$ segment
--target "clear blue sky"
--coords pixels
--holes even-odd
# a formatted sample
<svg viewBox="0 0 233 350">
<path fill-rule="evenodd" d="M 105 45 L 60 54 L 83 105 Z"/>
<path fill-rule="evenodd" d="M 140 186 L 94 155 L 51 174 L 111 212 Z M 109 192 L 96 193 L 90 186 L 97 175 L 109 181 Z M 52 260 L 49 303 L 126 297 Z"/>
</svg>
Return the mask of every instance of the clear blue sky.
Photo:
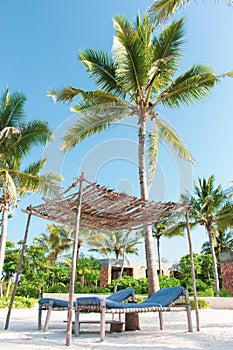
<svg viewBox="0 0 233 350">
<path fill-rule="evenodd" d="M 11 91 L 22 90 L 27 97 L 26 110 L 28 118 L 38 118 L 48 121 L 50 128 L 55 131 L 56 143 L 45 150 L 41 149 L 34 150 L 33 157 L 49 156 L 46 170 L 62 171 L 66 187 L 83 169 L 89 178 L 117 190 L 123 190 L 138 196 L 136 157 L 136 125 L 126 121 L 112 130 L 96 136 L 84 142 L 66 156 L 59 153 L 59 140 L 66 127 L 71 123 L 74 117 L 67 105 L 55 104 L 45 95 L 49 89 L 63 87 L 68 84 L 90 90 L 94 88 L 93 82 L 88 78 L 84 68 L 77 58 L 78 50 L 86 48 L 100 48 L 110 51 L 113 37 L 112 17 L 119 12 L 134 20 L 139 9 L 142 14 L 152 2 L 147 0 L 124 0 L 112 1 L 106 0 L 92 1 L 60 0 L 14 1 L 0 0 L 0 17 L 1 39 L 0 62 L 0 91 L 8 85 Z M 161 144 L 157 173 L 150 195 L 152 200 L 179 200 L 180 191 L 190 187 L 196 177 L 208 177 L 214 173 L 217 183 L 226 187 L 233 178 L 232 146 L 233 122 L 232 116 L 233 106 L 233 79 L 224 79 L 215 89 L 206 102 L 178 110 L 159 110 L 160 114 L 176 129 L 197 161 L 194 166 L 177 160 L 169 149 Z M 218 74 L 233 70 L 233 46 L 232 42 L 233 24 L 233 9 L 222 0 L 217 3 L 197 1 L 178 13 L 175 18 L 184 15 L 186 19 L 186 39 L 180 73 L 186 70 L 194 63 L 205 63 L 215 67 Z M 30 204 L 40 204 L 39 196 L 31 196 L 24 199 L 10 221 L 8 239 L 17 241 L 23 237 L 26 217 L 20 209 Z M 162 240 L 162 256 L 174 261 L 188 252 L 186 239 Z M 45 231 L 47 222 L 33 217 L 30 233 L 30 239 Z M 205 232 L 201 230 L 193 234 L 194 251 L 199 251 L 201 244 L 206 238 Z"/>
</svg>

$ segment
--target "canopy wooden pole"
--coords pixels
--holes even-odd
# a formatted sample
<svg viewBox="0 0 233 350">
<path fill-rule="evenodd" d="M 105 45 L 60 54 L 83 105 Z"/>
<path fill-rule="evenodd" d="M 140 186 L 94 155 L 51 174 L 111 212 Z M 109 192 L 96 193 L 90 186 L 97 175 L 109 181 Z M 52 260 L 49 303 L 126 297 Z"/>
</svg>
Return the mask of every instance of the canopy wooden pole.
<svg viewBox="0 0 233 350">
<path fill-rule="evenodd" d="M 81 213 L 82 197 L 82 186 L 84 179 L 83 173 L 79 180 L 79 190 L 77 206 L 76 223 L 75 227 L 74 242 L 72 257 L 72 265 L 70 281 L 69 298 L 68 308 L 67 319 L 66 342 L 66 346 L 70 346 L 71 344 L 72 332 L 72 317 L 74 293 L 75 284 L 76 272 L 77 257 L 78 241 L 79 236 L 80 218 Z"/>
<path fill-rule="evenodd" d="M 197 331 L 200 331 L 200 326 L 199 313 L 197 296 L 196 287 L 196 282 L 194 265 L 193 256 L 192 245 L 190 231 L 189 221 L 188 216 L 189 218 L 188 211 L 186 211 L 186 220 L 187 234 L 189 247 L 190 259 L 191 266 L 192 282 L 193 286 L 194 302 L 196 317 L 196 321 Z"/>
<path fill-rule="evenodd" d="M 19 278 L 22 266 L 24 255 L 26 248 L 29 230 L 30 225 L 31 217 L 32 214 L 29 214 L 26 226 L 23 245 L 21 252 L 17 270 L 16 277 L 12 294 L 8 311 L 6 319 L 5 328 L 5 330 L 7 330 L 9 326 L 9 324 L 11 312 L 13 305 L 19 280 Z M 30 210 L 30 207 L 28 207 L 27 210 Z"/>
</svg>

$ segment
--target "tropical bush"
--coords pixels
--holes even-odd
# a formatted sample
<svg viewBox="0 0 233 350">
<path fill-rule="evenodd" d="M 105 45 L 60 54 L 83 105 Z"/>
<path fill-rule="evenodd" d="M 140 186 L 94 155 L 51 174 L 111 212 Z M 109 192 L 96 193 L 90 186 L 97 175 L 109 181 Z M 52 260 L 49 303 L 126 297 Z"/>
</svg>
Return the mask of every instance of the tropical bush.
<svg viewBox="0 0 233 350">
<path fill-rule="evenodd" d="M 198 307 L 199 309 L 203 309 L 210 308 L 210 303 L 207 301 L 202 299 L 198 299 Z M 194 300 L 192 299 L 190 299 L 190 304 L 191 310 L 194 310 L 195 309 L 194 304 Z"/>
<path fill-rule="evenodd" d="M 222 288 L 220 291 L 220 297 L 231 297 L 231 294 L 229 290 L 227 289 Z"/>
<path fill-rule="evenodd" d="M 118 285 L 118 290 L 128 288 L 134 288 L 136 294 L 148 294 L 148 282 L 147 278 L 134 279 L 133 277 L 129 276 L 123 276 L 120 281 Z M 163 276 L 165 275 L 159 275 L 160 288 L 164 288 L 169 287 L 176 286 L 180 285 L 180 281 L 177 279 L 173 277 Z M 116 281 L 117 280 L 112 280 L 111 284 L 107 285 L 104 289 L 105 292 L 113 292 Z"/>
<path fill-rule="evenodd" d="M 29 308 L 33 308 L 37 302 L 37 299 L 32 298 L 28 298 L 20 296 L 16 296 L 13 304 L 13 308 L 18 309 Z M 8 308 L 10 303 L 10 297 L 3 297 L 1 298 L 0 299 L 0 309 L 4 308 Z"/>
</svg>

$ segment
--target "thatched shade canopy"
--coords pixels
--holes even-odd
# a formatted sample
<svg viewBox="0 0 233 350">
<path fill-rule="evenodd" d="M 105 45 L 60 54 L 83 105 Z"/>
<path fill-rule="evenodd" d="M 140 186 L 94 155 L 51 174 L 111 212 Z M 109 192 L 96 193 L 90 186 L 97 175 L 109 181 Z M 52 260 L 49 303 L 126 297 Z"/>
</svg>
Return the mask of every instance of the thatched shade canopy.
<svg viewBox="0 0 233 350">
<path fill-rule="evenodd" d="M 69 299 L 67 319 L 66 346 L 71 345 L 72 329 L 72 314 L 74 298 L 74 290 L 76 271 L 77 255 L 79 228 L 83 228 L 93 230 L 117 231 L 122 230 L 130 231 L 161 222 L 169 221 L 173 218 L 182 214 L 186 216 L 188 239 L 189 237 L 190 259 L 192 258 L 192 250 L 188 218 L 188 212 L 191 208 L 187 205 L 171 202 L 161 203 L 163 202 L 144 201 L 133 196 L 130 196 L 125 193 L 118 193 L 94 183 L 89 182 L 82 173 L 80 178 L 67 189 L 54 199 L 44 199 L 44 203 L 37 206 L 31 206 L 22 211 L 28 214 L 28 220 L 25 232 L 24 243 L 20 258 L 16 279 L 6 322 L 5 329 L 8 329 L 11 311 L 17 287 L 28 235 L 30 220 L 32 215 L 63 224 L 74 226 L 75 228 L 70 284 Z M 198 311 L 195 282 L 195 274 L 192 260 L 192 274 L 194 289 L 194 296 L 198 328 L 199 326 Z"/>
<path fill-rule="evenodd" d="M 140 229 L 144 224 L 148 225 L 163 221 L 169 220 L 173 217 L 183 214 L 190 208 L 186 205 L 172 202 L 161 203 L 163 202 L 144 201 L 133 196 L 130 196 L 125 193 L 118 193 L 114 191 L 83 179 L 82 202 L 81 208 L 80 227 L 93 230 L 106 230 L 110 231 L 129 230 Z M 63 224 L 75 226 L 77 211 L 77 207 L 79 192 L 77 186 L 79 182 L 78 180 L 59 196 L 52 200 L 44 199 L 44 203 L 38 206 L 30 207 L 30 210 L 24 210 L 22 211 L 49 220 Z"/>
</svg>

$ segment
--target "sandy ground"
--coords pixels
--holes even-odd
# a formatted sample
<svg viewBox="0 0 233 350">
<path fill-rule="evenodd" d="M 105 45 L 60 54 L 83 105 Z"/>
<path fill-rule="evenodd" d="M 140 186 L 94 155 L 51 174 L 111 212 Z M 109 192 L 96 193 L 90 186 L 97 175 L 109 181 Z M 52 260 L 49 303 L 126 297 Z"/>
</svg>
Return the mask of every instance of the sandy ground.
<svg viewBox="0 0 233 350">
<path fill-rule="evenodd" d="M 81 330 L 83 331 L 79 337 L 73 337 L 70 349 L 94 349 L 107 350 L 116 349 L 123 350 L 146 349 L 167 350 L 171 349 L 192 350 L 200 349 L 223 350 L 233 349 L 233 310 L 224 310 L 208 309 L 206 310 L 200 310 L 201 331 L 197 333 L 195 325 L 195 312 L 192 312 L 192 317 L 194 329 L 193 333 L 187 332 L 186 314 L 184 312 L 164 313 L 164 331 L 159 331 L 158 313 L 148 313 L 140 314 L 140 322 L 141 330 L 137 331 L 117 333 L 113 333 L 107 332 L 105 342 L 99 342 L 99 325 L 87 324 L 83 324 Z M 13 350 L 56 350 L 65 349 L 66 326 L 63 321 L 66 319 L 67 313 L 63 311 L 53 311 L 49 325 L 49 331 L 46 333 L 37 330 L 37 308 L 33 309 L 12 310 L 10 325 L 9 330 L 3 330 L 7 311 L 4 309 L 0 310 L 0 349 Z M 83 317 L 98 319 L 99 315 L 95 314 L 83 315 Z M 45 311 L 42 319 L 45 319 Z"/>
</svg>

